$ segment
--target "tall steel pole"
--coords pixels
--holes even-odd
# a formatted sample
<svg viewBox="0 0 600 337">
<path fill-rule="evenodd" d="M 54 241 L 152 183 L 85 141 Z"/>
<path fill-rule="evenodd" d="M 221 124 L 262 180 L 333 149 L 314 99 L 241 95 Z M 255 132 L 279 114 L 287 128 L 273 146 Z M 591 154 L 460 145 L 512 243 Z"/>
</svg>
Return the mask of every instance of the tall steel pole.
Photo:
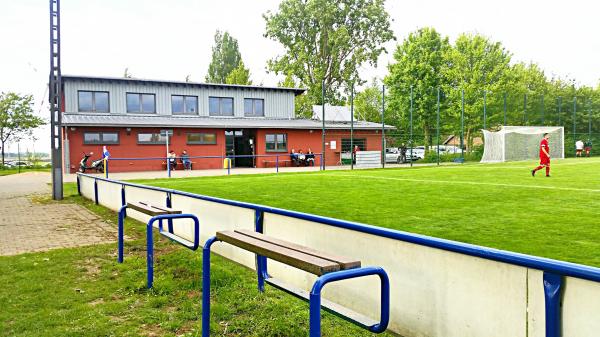
<svg viewBox="0 0 600 337">
<path fill-rule="evenodd" d="M 560 95 L 558 98 L 558 125 L 561 125 L 561 121 L 562 107 L 562 98 Z"/>
<path fill-rule="evenodd" d="M 354 153 L 354 143 L 353 141 L 354 125 L 353 121 L 354 117 L 354 83 L 352 83 L 351 92 L 351 125 L 350 134 L 351 136 L 350 141 L 351 167 L 352 171 L 354 167 L 354 158 L 355 160 Z"/>
<path fill-rule="evenodd" d="M 462 89 L 461 94 L 461 125 L 460 140 L 461 158 L 463 162 L 464 160 L 464 89 Z"/>
<path fill-rule="evenodd" d="M 541 99 L 541 124 L 544 125 L 545 119 L 544 101 L 544 94 L 542 94 Z"/>
<path fill-rule="evenodd" d="M 62 127 L 61 104 L 62 90 L 60 48 L 60 5 L 59 0 L 49 0 L 50 27 L 50 62 L 49 89 L 51 140 L 52 184 L 52 196 L 54 200 L 63 200 L 63 181 L 62 158 L 62 137 L 61 133 Z"/>
<path fill-rule="evenodd" d="M 507 124 L 507 94 L 508 93 L 504 92 L 503 104 L 504 120 L 504 124 L 502 125 L 506 126 Z"/>
<path fill-rule="evenodd" d="M 409 141 L 410 151 L 410 165 L 412 168 L 413 164 L 413 88 L 411 84 L 410 91 L 410 137 Z"/>
<path fill-rule="evenodd" d="M 323 169 L 324 171 L 326 167 L 325 162 L 325 153 L 326 149 L 325 142 L 325 81 L 323 78 L 322 85 L 322 153 L 321 158 Z"/>
<path fill-rule="evenodd" d="M 440 143 L 440 89 L 438 86 L 437 91 L 437 112 L 436 128 L 437 148 L 437 165 L 441 164 L 440 163 L 440 147 L 439 149 Z"/>
<path fill-rule="evenodd" d="M 381 114 L 382 128 L 381 133 L 382 141 L 381 139 L 382 145 L 381 155 L 382 161 L 382 168 L 385 168 L 385 150 L 386 146 L 385 141 L 385 120 L 384 122 L 385 114 L 385 85 L 383 85 L 382 88 L 382 101 Z"/>
<path fill-rule="evenodd" d="M 588 97 L 588 139 L 591 140 L 592 128 L 592 122 L 591 124 L 592 116 L 592 102 Z"/>
<path fill-rule="evenodd" d="M 527 94 L 524 94 L 524 98 L 523 115 L 523 125 L 527 125 Z"/>
<path fill-rule="evenodd" d="M 484 90 L 483 105 L 483 129 L 486 129 L 486 125 L 487 113 L 486 108 L 487 110 L 487 92 L 488 91 Z"/>
<path fill-rule="evenodd" d="M 577 104 L 577 100 L 576 95 L 573 100 L 573 142 L 577 141 L 576 140 L 576 116 Z"/>
</svg>

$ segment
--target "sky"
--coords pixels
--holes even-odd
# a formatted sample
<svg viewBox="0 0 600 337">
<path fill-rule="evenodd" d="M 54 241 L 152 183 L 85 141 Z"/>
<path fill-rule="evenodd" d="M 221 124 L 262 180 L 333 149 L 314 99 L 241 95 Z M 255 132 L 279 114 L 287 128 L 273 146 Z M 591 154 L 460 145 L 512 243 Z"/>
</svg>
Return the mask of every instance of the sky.
<svg viewBox="0 0 600 337">
<path fill-rule="evenodd" d="M 281 45 L 264 37 L 265 23 L 262 15 L 268 11 L 277 11 L 279 0 L 221 0 L 217 1 L 195 0 L 61 0 L 61 26 L 62 74 L 121 77 L 126 67 L 134 77 L 182 81 L 189 75 L 192 81 L 203 82 L 210 61 L 214 35 L 217 29 L 228 32 L 238 40 L 241 54 L 255 84 L 276 85 L 280 78 L 266 70 L 266 62 L 284 52 Z M 554 75 L 576 80 L 577 84 L 596 86 L 600 80 L 600 40 L 597 35 L 600 30 L 600 2 L 587 0 L 494 0 L 422 0 L 418 1 L 386 0 L 386 7 L 393 21 L 391 25 L 397 39 L 385 45 L 388 52 L 380 57 L 377 67 L 363 66 L 360 75 L 366 80 L 385 76 L 395 48 L 409 33 L 421 27 L 431 26 L 454 41 L 459 34 L 466 32 L 482 34 L 494 41 L 500 41 L 513 55 L 513 62 L 535 62 L 550 76 Z M 0 0 L 2 4 L 0 15 L 0 30 L 3 42 L 0 57 L 0 92 L 11 91 L 35 96 L 34 112 L 48 119 L 47 86 L 49 67 L 49 0 Z M 49 126 L 35 131 L 36 140 L 23 140 L 21 150 L 49 151 Z M 11 144 L 8 149 L 16 152 L 16 144 Z"/>
</svg>

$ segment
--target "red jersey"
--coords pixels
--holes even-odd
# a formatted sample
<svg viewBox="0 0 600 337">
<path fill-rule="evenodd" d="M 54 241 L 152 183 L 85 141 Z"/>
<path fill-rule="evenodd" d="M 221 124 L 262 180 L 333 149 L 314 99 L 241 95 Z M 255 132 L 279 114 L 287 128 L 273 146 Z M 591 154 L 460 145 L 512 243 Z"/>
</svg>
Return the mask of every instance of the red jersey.
<svg viewBox="0 0 600 337">
<path fill-rule="evenodd" d="M 548 140 L 545 138 L 544 137 L 541 141 L 540 146 L 540 151 L 539 153 L 540 159 L 547 159 L 550 157 L 542 150 L 546 149 L 545 150 L 549 155 L 550 150 L 549 149 Z"/>
</svg>

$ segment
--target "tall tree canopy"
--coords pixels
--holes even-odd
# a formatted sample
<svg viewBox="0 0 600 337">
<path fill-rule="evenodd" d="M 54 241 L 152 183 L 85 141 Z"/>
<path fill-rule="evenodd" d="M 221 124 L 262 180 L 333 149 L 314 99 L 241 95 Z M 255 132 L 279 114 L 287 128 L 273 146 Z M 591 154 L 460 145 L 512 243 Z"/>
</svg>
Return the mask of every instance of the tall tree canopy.
<svg viewBox="0 0 600 337">
<path fill-rule="evenodd" d="M 381 123 L 382 90 L 381 83 L 375 77 L 369 86 L 356 94 L 354 100 L 355 118 L 367 121 Z"/>
<path fill-rule="evenodd" d="M 228 74 L 226 78 L 225 83 L 229 84 L 252 85 L 252 82 L 250 78 L 250 73 L 249 69 L 245 68 L 243 61 L 240 60 L 238 67 L 234 69 Z"/>
<path fill-rule="evenodd" d="M 26 135 L 39 126 L 45 124 L 43 119 L 33 114 L 32 107 L 33 95 L 19 95 L 15 93 L 0 93 L 0 138 L 1 148 L 2 164 L 4 167 L 5 161 L 5 146 L 8 142 L 16 140 Z"/>
<path fill-rule="evenodd" d="M 222 33 L 217 29 L 214 39 L 214 45 L 212 49 L 212 58 L 205 81 L 209 83 L 226 83 L 227 76 L 235 69 L 239 67 L 241 60 L 241 55 L 239 51 L 237 39 L 234 38 L 227 32 Z"/>
<path fill-rule="evenodd" d="M 445 84 L 444 74 L 449 67 L 448 56 L 451 48 L 447 37 L 442 37 L 434 28 L 422 28 L 412 33 L 396 49 L 394 56 L 395 63 L 389 65 L 389 74 L 384 80 L 389 89 L 388 102 L 390 110 L 395 114 L 390 117 L 395 119 L 393 123 L 400 127 L 408 124 L 408 117 L 410 106 L 410 92 L 411 86 L 413 93 L 413 124 L 423 130 L 423 138 L 428 147 L 431 143 L 431 130 L 436 124 L 436 113 L 437 96 L 435 90 Z"/>
<path fill-rule="evenodd" d="M 451 104 L 449 112 L 455 121 L 455 130 L 459 131 L 459 124 L 461 109 L 461 100 L 462 90 L 464 90 L 465 99 L 464 134 L 467 141 L 467 147 L 471 148 L 475 131 L 482 127 L 483 91 L 497 92 L 503 90 L 507 74 L 510 69 L 511 54 L 504 48 L 500 42 L 494 42 L 483 36 L 470 34 L 461 34 L 457 39 L 454 46 L 448 55 L 450 66 L 446 68 L 445 74 L 447 78 L 447 84 L 445 90 Z"/>
<path fill-rule="evenodd" d="M 357 71 L 364 63 L 376 65 L 378 57 L 385 51 L 383 44 L 395 38 L 390 27 L 390 18 L 384 7 L 384 0 L 283 0 L 276 13 L 268 12 L 263 16 L 266 21 L 265 36 L 282 44 L 285 49 L 285 54 L 268 61 L 268 69 L 276 73 L 294 77 L 300 86 L 308 88 L 308 99 L 311 104 L 322 104 L 321 92 L 323 80 L 326 87 L 326 103 L 337 104 L 343 102 L 343 95 L 348 93 L 353 82 L 357 85 L 362 84 Z M 301 115 L 308 116 L 313 112 L 309 111 L 296 111 Z"/>
</svg>

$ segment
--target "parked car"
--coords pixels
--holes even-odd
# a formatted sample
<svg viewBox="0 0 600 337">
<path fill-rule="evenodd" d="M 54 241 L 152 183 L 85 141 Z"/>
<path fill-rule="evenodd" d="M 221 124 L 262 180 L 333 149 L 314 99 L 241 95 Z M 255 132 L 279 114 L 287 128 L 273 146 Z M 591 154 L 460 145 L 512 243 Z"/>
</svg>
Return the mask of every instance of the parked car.
<svg viewBox="0 0 600 337">
<path fill-rule="evenodd" d="M 30 166 L 29 163 L 22 161 L 14 161 L 13 163 L 12 161 L 13 167 L 26 167 Z"/>
</svg>

